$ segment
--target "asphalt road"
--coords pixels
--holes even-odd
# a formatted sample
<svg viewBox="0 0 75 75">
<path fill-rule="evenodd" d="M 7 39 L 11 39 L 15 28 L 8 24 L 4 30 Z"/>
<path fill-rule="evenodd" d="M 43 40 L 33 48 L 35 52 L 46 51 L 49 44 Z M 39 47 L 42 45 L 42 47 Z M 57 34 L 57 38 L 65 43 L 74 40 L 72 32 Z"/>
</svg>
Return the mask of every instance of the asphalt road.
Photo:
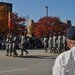
<svg viewBox="0 0 75 75">
<path fill-rule="evenodd" d="M 4 55 L 6 55 L 6 51 L 4 50 L 0 50 L 0 75 L 52 75 L 52 67 L 55 59 L 58 55 L 59 54 L 54 54 L 47 52 L 49 53 L 44 53 L 44 50 L 42 49 L 36 49 L 38 50 L 35 49 L 33 50 L 28 50 L 29 52 L 30 53 L 26 56 L 24 51 L 24 56 L 19 56 L 20 54 L 20 50 L 17 50 L 17 51 L 19 55 L 16 57 L 9 57 Z"/>
</svg>

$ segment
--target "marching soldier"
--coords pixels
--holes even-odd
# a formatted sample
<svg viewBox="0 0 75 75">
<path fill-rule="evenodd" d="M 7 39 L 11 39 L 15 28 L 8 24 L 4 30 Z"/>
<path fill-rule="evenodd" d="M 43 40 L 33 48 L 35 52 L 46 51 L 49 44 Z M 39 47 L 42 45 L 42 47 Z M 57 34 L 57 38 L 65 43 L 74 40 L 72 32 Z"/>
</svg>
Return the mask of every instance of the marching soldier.
<svg viewBox="0 0 75 75">
<path fill-rule="evenodd" d="M 53 39 L 53 51 L 55 54 L 56 50 L 56 45 L 57 37 L 55 33 L 54 32 Z"/>
<path fill-rule="evenodd" d="M 6 56 L 10 55 L 9 54 L 9 33 L 6 38 L 6 49 L 7 53 Z"/>
<path fill-rule="evenodd" d="M 21 41 L 20 42 L 21 48 L 20 46 L 21 50 L 21 55 L 19 56 L 23 56 L 23 51 L 25 51 L 27 56 L 28 52 L 26 49 L 26 35 L 23 31 L 21 37 L 20 35 Z"/>
<path fill-rule="evenodd" d="M 48 46 L 51 54 L 52 51 L 52 38 L 53 40 L 52 34 L 50 34 L 48 42 Z"/>
<path fill-rule="evenodd" d="M 44 40 L 43 40 L 45 52 L 47 53 L 47 51 L 48 39 L 46 35 L 44 36 Z"/>
<path fill-rule="evenodd" d="M 58 36 L 58 53 L 61 53 L 62 51 L 62 37 L 59 31 Z"/>
<path fill-rule="evenodd" d="M 63 37 L 63 51 L 66 51 L 66 34 L 64 32 Z"/>
<path fill-rule="evenodd" d="M 6 49 L 7 53 L 6 56 L 9 56 L 9 52 L 11 57 L 12 55 L 12 46 L 11 48 L 12 37 L 11 33 L 7 35 L 6 42 Z"/>
<path fill-rule="evenodd" d="M 17 43 L 17 38 L 16 34 L 13 34 L 12 39 L 12 46 L 13 56 L 17 56 L 18 55 L 16 51 Z"/>
</svg>

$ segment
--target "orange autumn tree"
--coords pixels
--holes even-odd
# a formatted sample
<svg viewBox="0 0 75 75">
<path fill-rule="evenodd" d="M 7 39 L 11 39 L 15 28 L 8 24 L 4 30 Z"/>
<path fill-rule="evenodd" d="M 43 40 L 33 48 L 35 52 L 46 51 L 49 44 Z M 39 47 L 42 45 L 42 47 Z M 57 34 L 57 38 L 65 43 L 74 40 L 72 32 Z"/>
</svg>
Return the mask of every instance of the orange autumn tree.
<svg viewBox="0 0 75 75">
<path fill-rule="evenodd" d="M 12 20 L 12 26 L 11 30 L 12 34 L 14 32 L 20 33 L 24 31 L 27 33 L 27 29 L 25 25 L 26 21 L 25 17 L 20 17 L 19 18 L 18 13 L 12 13 L 12 17 L 11 15 L 12 19 L 11 22 Z"/>
<path fill-rule="evenodd" d="M 11 19 L 10 17 L 11 23 L 10 32 L 12 33 L 16 32 L 19 33 L 23 31 L 27 31 L 27 29 L 25 25 L 26 20 L 25 17 L 20 17 L 19 18 L 18 13 L 11 13 L 10 15 Z M 7 34 L 9 32 L 8 23 L 8 9 L 6 5 L 4 4 L 0 6 L 0 33 L 3 34 Z"/>
<path fill-rule="evenodd" d="M 62 35 L 69 26 L 70 28 L 70 25 L 68 25 L 60 21 L 61 20 L 57 17 L 44 17 L 40 19 L 39 20 L 36 24 L 35 28 L 34 29 L 34 33 L 33 31 L 34 35 L 34 36 L 39 37 L 43 37 L 45 35 L 49 36 L 49 34 L 57 33 L 56 34 L 59 32 L 61 32 Z"/>
<path fill-rule="evenodd" d="M 49 36 L 49 34 L 56 30 L 58 29 L 56 29 L 58 24 L 61 23 L 61 22 L 58 17 L 44 17 L 40 19 L 36 24 L 36 26 L 34 30 L 34 35 L 38 37 L 43 37 L 45 35 Z"/>
<path fill-rule="evenodd" d="M 2 33 L 6 31 L 7 31 L 8 27 L 7 28 L 8 24 L 7 26 L 8 15 L 7 8 L 5 4 L 4 4 L 0 6 L 0 33 Z"/>
</svg>

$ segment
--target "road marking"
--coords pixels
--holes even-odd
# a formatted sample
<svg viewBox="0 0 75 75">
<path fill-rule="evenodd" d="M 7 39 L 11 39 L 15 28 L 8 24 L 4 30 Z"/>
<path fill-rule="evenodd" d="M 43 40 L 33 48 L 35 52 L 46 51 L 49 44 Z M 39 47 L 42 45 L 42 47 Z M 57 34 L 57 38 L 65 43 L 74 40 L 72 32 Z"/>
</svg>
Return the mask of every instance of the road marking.
<svg viewBox="0 0 75 75">
<path fill-rule="evenodd" d="M 1 73 L 13 72 L 18 71 L 28 70 L 28 68 L 23 68 L 25 69 L 17 69 L 13 70 L 1 71 L 0 72 Z"/>
</svg>

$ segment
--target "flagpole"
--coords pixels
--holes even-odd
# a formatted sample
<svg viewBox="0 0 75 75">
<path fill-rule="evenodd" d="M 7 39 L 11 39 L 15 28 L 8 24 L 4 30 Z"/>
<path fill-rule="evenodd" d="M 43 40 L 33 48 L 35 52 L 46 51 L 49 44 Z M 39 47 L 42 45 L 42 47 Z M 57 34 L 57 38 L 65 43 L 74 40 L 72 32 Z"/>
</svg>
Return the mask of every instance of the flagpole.
<svg viewBox="0 0 75 75">
<path fill-rule="evenodd" d="M 9 35 L 10 33 L 10 9 L 9 7 L 8 18 L 8 23 Z"/>
<path fill-rule="evenodd" d="M 9 35 L 10 33 L 10 27 L 9 29 Z"/>
<path fill-rule="evenodd" d="M 9 35 L 10 33 L 10 9 L 9 11 Z"/>
</svg>

